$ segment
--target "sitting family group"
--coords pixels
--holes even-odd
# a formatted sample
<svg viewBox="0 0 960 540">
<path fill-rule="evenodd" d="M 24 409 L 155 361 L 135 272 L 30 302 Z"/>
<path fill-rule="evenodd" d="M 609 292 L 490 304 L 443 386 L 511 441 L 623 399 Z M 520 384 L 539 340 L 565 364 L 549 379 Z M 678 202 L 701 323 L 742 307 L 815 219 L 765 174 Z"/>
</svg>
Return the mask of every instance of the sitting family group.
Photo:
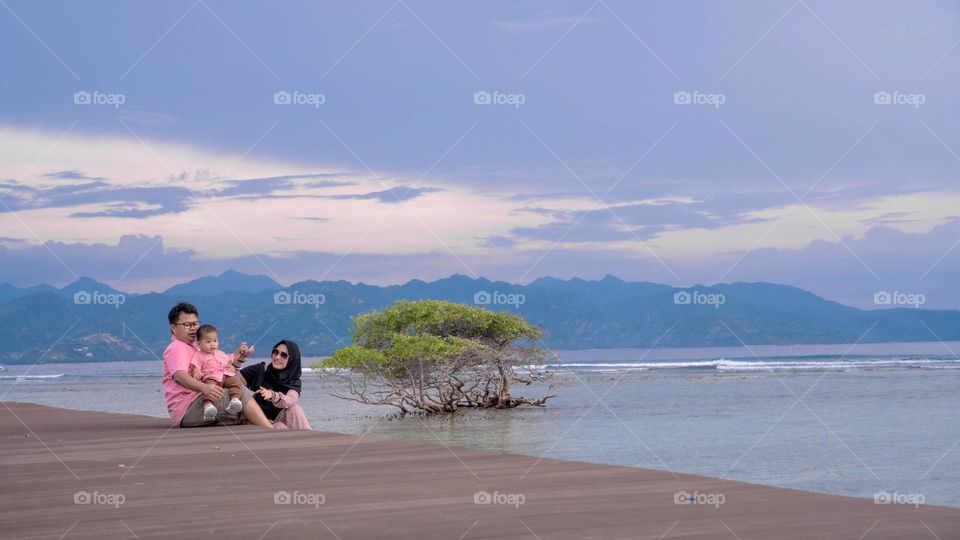
<svg viewBox="0 0 960 540">
<path fill-rule="evenodd" d="M 163 353 L 163 387 L 168 411 L 175 425 L 182 427 L 248 423 L 267 428 L 282 429 L 311 429 L 303 410 L 298 403 L 302 392 L 300 351 L 296 343 L 290 340 L 280 340 L 272 349 L 270 362 L 241 367 L 242 363 L 255 351 L 244 343 L 231 355 L 220 350 L 217 331 L 213 325 L 200 324 L 198 309 L 190 303 L 180 302 L 170 310 L 168 317 L 171 333 L 171 342 Z"/>
</svg>

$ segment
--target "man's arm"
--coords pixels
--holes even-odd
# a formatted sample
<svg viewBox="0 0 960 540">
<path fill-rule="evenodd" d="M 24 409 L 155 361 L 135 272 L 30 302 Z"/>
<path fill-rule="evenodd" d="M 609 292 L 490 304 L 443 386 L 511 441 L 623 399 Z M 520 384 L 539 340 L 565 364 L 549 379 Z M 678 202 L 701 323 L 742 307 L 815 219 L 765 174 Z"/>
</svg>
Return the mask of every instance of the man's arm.
<svg viewBox="0 0 960 540">
<path fill-rule="evenodd" d="M 219 400 L 223 393 L 223 388 L 216 385 L 204 383 L 193 378 L 186 371 L 178 371 L 173 374 L 172 378 L 177 384 L 194 391 L 202 393 L 205 397 L 213 401 Z"/>
</svg>

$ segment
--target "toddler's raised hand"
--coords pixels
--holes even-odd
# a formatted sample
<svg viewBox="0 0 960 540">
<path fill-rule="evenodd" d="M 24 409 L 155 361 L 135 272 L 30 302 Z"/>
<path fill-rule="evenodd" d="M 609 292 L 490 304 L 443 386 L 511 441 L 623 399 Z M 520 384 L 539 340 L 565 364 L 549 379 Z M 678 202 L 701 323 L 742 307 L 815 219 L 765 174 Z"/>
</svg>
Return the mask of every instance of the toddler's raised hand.
<svg viewBox="0 0 960 540">
<path fill-rule="evenodd" d="M 242 342 L 240 347 L 236 351 L 234 356 L 236 361 L 242 363 L 245 361 L 248 356 L 254 352 L 255 347 L 247 347 L 247 342 Z"/>
</svg>

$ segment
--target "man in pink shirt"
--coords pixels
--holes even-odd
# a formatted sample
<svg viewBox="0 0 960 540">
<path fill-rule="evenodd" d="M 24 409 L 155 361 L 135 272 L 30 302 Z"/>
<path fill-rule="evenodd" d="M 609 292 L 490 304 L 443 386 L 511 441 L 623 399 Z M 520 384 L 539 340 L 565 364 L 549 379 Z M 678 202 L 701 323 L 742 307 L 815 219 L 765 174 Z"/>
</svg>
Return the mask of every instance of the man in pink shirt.
<svg viewBox="0 0 960 540">
<path fill-rule="evenodd" d="M 195 358 L 199 350 L 196 344 L 196 331 L 200 324 L 196 307 L 189 303 L 181 302 L 172 308 L 168 315 L 171 333 L 171 342 L 163 353 L 163 387 L 168 411 L 175 425 L 182 427 L 192 427 L 219 424 L 237 424 L 246 422 L 263 427 L 271 428 L 272 424 L 266 417 L 255 400 L 250 399 L 254 393 L 245 388 L 241 400 L 244 409 L 239 413 L 228 412 L 229 397 L 222 387 L 197 380 L 190 375 L 190 364 Z M 216 406 L 218 413 L 214 420 L 205 420 L 203 416 L 204 397 Z M 246 354 L 245 349 L 240 350 L 237 358 L 242 362 Z"/>
</svg>

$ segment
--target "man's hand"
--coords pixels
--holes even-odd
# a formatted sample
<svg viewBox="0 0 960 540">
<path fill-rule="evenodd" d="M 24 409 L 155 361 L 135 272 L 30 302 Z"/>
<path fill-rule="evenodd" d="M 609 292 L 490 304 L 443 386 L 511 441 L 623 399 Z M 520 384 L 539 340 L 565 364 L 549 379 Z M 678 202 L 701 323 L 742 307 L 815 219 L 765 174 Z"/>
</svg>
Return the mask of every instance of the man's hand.
<svg viewBox="0 0 960 540">
<path fill-rule="evenodd" d="M 203 392 L 204 397 L 209 400 L 214 402 L 219 400 L 223 395 L 223 388 L 217 385 L 213 384 L 206 384 L 206 388 Z"/>
<path fill-rule="evenodd" d="M 207 385 L 201 381 L 194 378 L 187 371 L 181 370 L 174 373 L 172 377 L 177 384 L 185 388 L 198 393 L 205 394 Z"/>
</svg>

